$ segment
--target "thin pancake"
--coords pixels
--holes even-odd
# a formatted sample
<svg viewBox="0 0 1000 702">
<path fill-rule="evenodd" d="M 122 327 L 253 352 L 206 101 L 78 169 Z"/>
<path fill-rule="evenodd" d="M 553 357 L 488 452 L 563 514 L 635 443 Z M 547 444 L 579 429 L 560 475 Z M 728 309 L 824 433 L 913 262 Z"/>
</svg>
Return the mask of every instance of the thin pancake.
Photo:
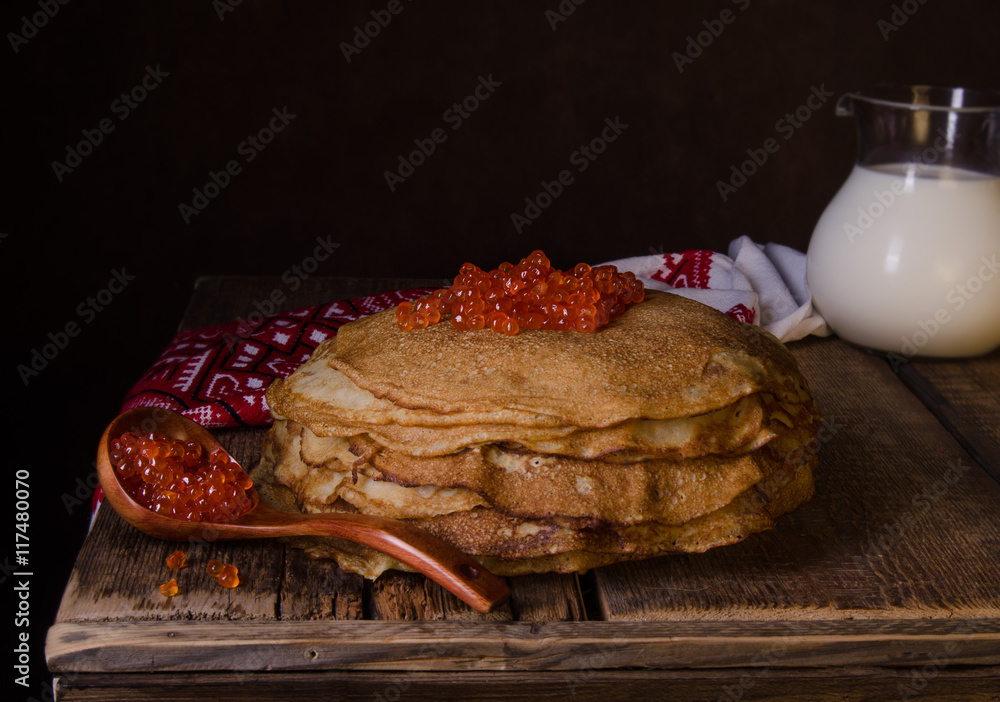
<svg viewBox="0 0 1000 702">
<path fill-rule="evenodd" d="M 431 517 L 458 511 L 464 511 L 487 504 L 477 493 L 460 487 L 440 488 L 430 485 L 410 488 L 377 478 L 373 471 L 356 470 L 346 440 L 342 440 L 342 451 L 336 451 L 325 460 L 313 464 L 303 458 L 301 437 L 303 429 L 297 425 L 289 427 L 287 423 L 279 422 L 269 431 L 264 443 L 262 463 L 269 465 L 275 482 L 290 488 L 298 504 L 332 504 L 339 499 L 348 503 L 362 513 L 397 518 Z"/>
<path fill-rule="evenodd" d="M 343 417 L 337 407 L 305 392 L 294 375 L 268 396 L 275 419 L 294 418 L 319 437 L 369 435 L 377 442 L 394 450 L 418 456 L 443 456 L 478 444 L 508 442 L 539 453 L 552 453 L 571 457 L 627 461 L 661 458 L 679 459 L 710 454 L 733 455 L 752 451 L 767 442 L 774 435 L 763 425 L 767 410 L 777 402 L 769 395 L 753 394 L 739 399 L 733 404 L 700 416 L 665 419 L 632 419 L 607 428 L 583 429 L 572 426 L 531 427 L 512 424 L 488 424 L 419 426 L 362 422 Z"/>
<path fill-rule="evenodd" d="M 680 526 L 668 526 L 651 523 L 638 528 L 626 527 L 623 531 L 591 530 L 570 530 L 543 521 L 514 519 L 486 509 L 411 522 L 471 554 L 494 573 L 503 576 L 540 572 L 572 572 L 617 562 L 674 553 L 699 552 L 740 541 L 750 535 L 773 527 L 774 519 L 809 499 L 813 492 L 812 469 L 816 463 L 814 458 L 784 474 L 776 492 L 768 495 L 753 487 L 727 506 Z M 286 540 L 314 557 L 334 558 L 344 569 L 373 579 L 388 569 L 411 570 L 395 559 L 355 543 L 333 538 L 298 537 Z M 274 483 L 263 464 L 254 470 L 253 477 L 266 501 L 289 511 L 299 511 L 290 490 Z M 305 510 L 319 512 L 354 511 L 349 504 L 338 502 L 333 505 L 307 505 Z M 527 539 L 503 538 L 506 529 L 512 535 L 524 531 Z"/>
<path fill-rule="evenodd" d="M 588 428 L 607 427 L 635 418 L 664 419 L 701 415 L 729 405 L 754 392 L 768 392 L 787 402 L 810 402 L 808 390 L 791 354 L 767 332 L 738 322 L 709 307 L 675 295 L 648 290 L 645 302 L 631 306 L 623 315 L 596 333 L 523 330 L 513 337 L 487 330 L 461 331 L 446 323 L 408 332 L 400 331 L 392 309 L 342 326 L 336 337 L 325 342 L 324 358 L 358 386 L 401 407 L 428 410 L 438 413 L 516 411 L 558 418 L 560 422 Z"/>
</svg>

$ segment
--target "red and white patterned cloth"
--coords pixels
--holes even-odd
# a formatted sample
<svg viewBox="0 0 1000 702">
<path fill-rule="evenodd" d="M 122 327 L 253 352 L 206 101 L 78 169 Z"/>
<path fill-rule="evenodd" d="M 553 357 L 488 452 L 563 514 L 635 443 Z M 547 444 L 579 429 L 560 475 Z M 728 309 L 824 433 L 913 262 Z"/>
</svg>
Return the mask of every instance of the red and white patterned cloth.
<svg viewBox="0 0 1000 702">
<path fill-rule="evenodd" d="M 177 334 L 157 360 L 129 392 L 122 410 L 148 406 L 165 408 L 180 413 L 208 428 L 268 425 L 273 421 L 263 396 L 273 379 L 286 377 L 310 357 L 315 348 L 345 323 L 387 309 L 429 293 L 433 289 L 419 288 L 338 301 L 263 317 L 253 326 L 254 314 L 245 322 L 233 322 L 183 331 Z"/>
<path fill-rule="evenodd" d="M 343 324 L 427 294 L 430 289 L 411 289 L 345 300 L 259 318 L 256 325 L 237 321 L 180 332 L 129 393 L 122 410 L 146 405 L 174 410 L 209 428 L 268 425 L 272 422 L 264 394 L 273 379 L 286 377 L 311 356 L 313 350 Z M 744 236 L 729 248 L 733 258 L 704 249 L 632 258 L 612 262 L 622 270 L 631 270 L 650 288 L 669 290 L 707 304 L 742 322 L 757 323 L 763 318 L 765 328 L 784 340 L 796 339 L 811 333 L 826 334 L 824 321 L 813 313 L 805 282 L 805 255 L 786 247 L 759 247 Z"/>
<path fill-rule="evenodd" d="M 731 242 L 727 255 L 704 250 L 629 258 L 610 262 L 622 270 L 631 270 L 649 288 L 670 291 L 706 304 L 744 322 L 759 324 L 784 342 L 797 340 L 809 335 L 828 336 L 830 332 L 823 318 L 814 310 L 806 279 L 806 255 L 789 247 L 776 244 L 758 245 L 745 235 Z"/>
</svg>

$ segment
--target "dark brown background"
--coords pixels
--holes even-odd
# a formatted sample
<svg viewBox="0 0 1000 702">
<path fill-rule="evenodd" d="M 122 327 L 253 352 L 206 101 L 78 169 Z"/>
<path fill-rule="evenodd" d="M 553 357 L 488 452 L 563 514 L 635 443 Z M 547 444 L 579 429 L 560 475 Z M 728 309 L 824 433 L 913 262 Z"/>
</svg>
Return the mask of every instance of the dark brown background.
<svg viewBox="0 0 1000 702">
<path fill-rule="evenodd" d="M 780 0 L 693 2 L 585 2 L 553 30 L 545 11 L 558 11 L 558 0 L 527 3 L 402 1 L 403 10 L 348 64 L 339 46 L 387 2 L 285 3 L 245 0 L 220 19 L 212 3 L 75 2 L 64 6 L 18 51 L 3 47 L 14 75 L 5 103 L 6 191 L 0 257 L 3 267 L 7 404 L 18 409 L 14 465 L 32 469 L 33 650 L 37 653 L 86 525 L 87 508 L 64 503 L 90 474 L 94 444 L 131 384 L 170 338 L 199 274 L 280 274 L 310 255 L 319 236 L 341 244 L 316 274 L 350 276 L 448 276 L 466 259 L 490 267 L 542 247 L 558 265 L 698 247 L 722 250 L 738 234 L 806 248 L 813 224 L 852 166 L 855 144 L 852 122 L 835 117 L 832 98 L 786 141 L 775 123 L 804 103 L 815 85 L 837 94 L 886 81 L 1000 88 L 996 44 L 1000 6 L 992 0 L 897 2 L 917 10 L 886 39 L 877 22 L 891 20 L 894 2 L 796 2 Z M 75 309 L 123 267 L 136 279 L 25 387 L 16 369 L 70 321 L 82 322 Z M 177 208 L 232 158 L 243 163 L 243 171 L 187 226 Z M 754 176 L 724 203 L 715 184 L 771 136 L 781 147 Z M 511 215 L 567 167 L 575 181 L 521 234 L 511 224 Z M 438 126 L 448 139 L 392 194 L 383 175 Z M 617 115 L 629 127 L 584 173 L 576 173 L 569 156 Z M 116 129 L 59 183 L 51 165 L 105 117 Z M 237 146 L 284 107 L 297 116 L 252 163 L 244 163 Z M 455 132 L 444 122 L 443 113 L 489 75 L 502 84 Z M 140 82 L 148 65 L 170 74 L 124 121 L 111 111 L 111 101 Z M 728 8 L 736 19 L 680 73 L 672 55 Z M 18 0 L 5 7 L 2 29 L 21 33 L 22 18 L 40 11 L 36 2 Z M 41 426 L 60 432 L 41 441 L 46 460 L 32 462 L 24 452 Z M 42 666 L 37 658 L 32 693 L 37 695 Z"/>
</svg>

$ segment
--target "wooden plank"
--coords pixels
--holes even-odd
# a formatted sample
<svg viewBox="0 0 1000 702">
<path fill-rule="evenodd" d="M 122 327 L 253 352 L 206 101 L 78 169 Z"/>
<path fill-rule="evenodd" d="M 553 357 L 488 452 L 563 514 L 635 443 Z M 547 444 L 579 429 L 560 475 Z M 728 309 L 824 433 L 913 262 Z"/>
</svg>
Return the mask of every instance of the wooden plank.
<svg viewBox="0 0 1000 702">
<path fill-rule="evenodd" d="M 388 571 L 370 584 L 371 596 L 370 618 L 374 620 L 391 621 L 438 621 L 447 620 L 470 621 L 503 621 L 512 619 L 510 606 L 506 603 L 496 611 L 486 614 L 473 610 L 434 582 L 419 574 L 394 571 Z"/>
<path fill-rule="evenodd" d="M 254 622 L 150 621 L 138 626 L 131 622 L 58 623 L 49 630 L 46 648 L 51 671 L 102 672 L 245 670 L 569 670 L 638 667 L 651 669 L 742 667 L 753 664 L 784 668 L 857 665 L 904 666 L 945 659 L 952 665 L 1000 665 L 1000 620 L 973 621 L 925 620 L 900 621 L 728 622 L 552 622 L 436 621 L 432 622 L 324 621 L 271 622 L 264 626 Z"/>
<path fill-rule="evenodd" d="M 574 574 L 540 574 L 538 575 L 527 575 L 507 579 L 512 591 L 509 605 L 517 621 L 532 622 L 580 621 L 587 618 L 578 576 Z"/>
<path fill-rule="evenodd" d="M 284 554 L 284 568 L 281 588 L 280 619 L 284 621 L 309 620 L 358 620 L 364 618 L 364 604 L 363 600 L 364 580 L 360 575 L 343 572 L 334 562 L 309 558 L 301 550 L 285 546 Z"/>
<path fill-rule="evenodd" d="M 469 671 L 455 673 L 401 672 L 392 674 L 350 671 L 318 672 L 306 679 L 289 673 L 190 673 L 186 674 L 108 675 L 92 674 L 55 678 L 56 697 L 63 702 L 192 702 L 210 699 L 220 702 L 246 702 L 249 690 L 257 702 L 286 702 L 290 699 L 304 699 L 316 702 L 363 702 L 394 700 L 437 702 L 444 699 L 542 701 L 559 701 L 570 697 L 576 702 L 631 702 L 638 700 L 682 699 L 694 702 L 736 702 L 742 698 L 763 702 L 840 702 L 864 700 L 905 699 L 917 695 L 940 702 L 999 702 L 999 669 L 934 668 L 798 670 L 751 668 L 701 671 L 610 671 L 588 670 L 565 672 L 521 674 Z"/>
<path fill-rule="evenodd" d="M 780 521 L 777 528 L 736 545 L 693 555 L 617 565 L 595 571 L 599 599 L 608 620 L 770 620 L 877 618 L 899 619 L 965 617 L 1000 618 L 1000 489 L 896 377 L 885 362 L 835 339 L 813 339 L 791 345 L 827 419 L 814 500 Z"/>
<path fill-rule="evenodd" d="M 280 575 L 280 544 L 264 542 L 212 542 L 209 537 L 204 543 L 183 544 L 158 540 L 144 534 L 127 524 L 110 508 L 102 507 L 78 557 L 57 615 L 57 621 L 115 621 L 140 622 L 150 620 L 271 620 L 275 619 Z M 241 585 L 235 589 L 224 588 L 205 572 L 205 566 L 212 558 L 236 565 L 240 573 Z M 190 565 L 180 570 L 168 569 L 165 558 L 176 550 L 183 550 Z M 172 577 L 177 580 L 181 592 L 173 597 L 165 597 L 159 593 L 159 585 Z"/>
<path fill-rule="evenodd" d="M 995 480 L 1000 481 L 1000 349 L 985 356 L 971 359 L 949 360 L 914 359 L 908 363 L 891 363 L 900 378 L 956 438 L 963 447 Z"/>
</svg>

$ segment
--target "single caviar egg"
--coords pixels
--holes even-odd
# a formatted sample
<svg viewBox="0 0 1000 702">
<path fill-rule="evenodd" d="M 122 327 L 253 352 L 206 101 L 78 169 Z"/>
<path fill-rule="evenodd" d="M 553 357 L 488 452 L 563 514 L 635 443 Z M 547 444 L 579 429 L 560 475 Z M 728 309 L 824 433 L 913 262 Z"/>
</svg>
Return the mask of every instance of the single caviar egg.
<svg viewBox="0 0 1000 702">
<path fill-rule="evenodd" d="M 175 551 L 166 558 L 166 565 L 172 569 L 179 569 L 187 566 L 185 554 L 181 551 Z"/>
<path fill-rule="evenodd" d="M 223 564 L 221 561 L 212 559 L 208 562 L 206 567 L 206 571 L 209 576 L 213 577 L 218 578 L 222 572 L 223 568 Z"/>
<path fill-rule="evenodd" d="M 238 571 L 235 566 L 226 564 L 228 565 L 223 566 L 218 577 L 219 582 L 223 587 L 234 588 L 238 586 L 239 582 Z"/>
<path fill-rule="evenodd" d="M 253 505 L 247 493 L 253 483 L 244 470 L 223 451 L 218 449 L 209 453 L 200 444 L 190 441 L 182 442 L 156 432 L 148 433 L 127 432 L 110 442 L 109 455 L 116 474 L 126 492 L 139 504 L 150 510 L 168 517 L 190 521 L 225 521 L 244 513 Z"/>
<path fill-rule="evenodd" d="M 176 579 L 171 579 L 168 581 L 160 585 L 159 588 L 161 594 L 166 597 L 174 597 L 179 591 Z"/>
<path fill-rule="evenodd" d="M 642 301 L 645 293 L 643 285 L 631 272 L 620 273 L 614 265 L 592 267 L 580 262 L 571 271 L 554 270 L 543 251 L 536 251 L 515 265 L 506 262 L 487 273 L 471 263 L 464 263 L 452 286 L 411 302 L 400 303 L 395 312 L 399 328 L 406 332 L 421 329 L 446 319 L 458 330 L 488 329 L 506 335 L 515 335 L 523 329 L 560 330 L 593 333 L 623 313 L 628 305 Z"/>
</svg>

